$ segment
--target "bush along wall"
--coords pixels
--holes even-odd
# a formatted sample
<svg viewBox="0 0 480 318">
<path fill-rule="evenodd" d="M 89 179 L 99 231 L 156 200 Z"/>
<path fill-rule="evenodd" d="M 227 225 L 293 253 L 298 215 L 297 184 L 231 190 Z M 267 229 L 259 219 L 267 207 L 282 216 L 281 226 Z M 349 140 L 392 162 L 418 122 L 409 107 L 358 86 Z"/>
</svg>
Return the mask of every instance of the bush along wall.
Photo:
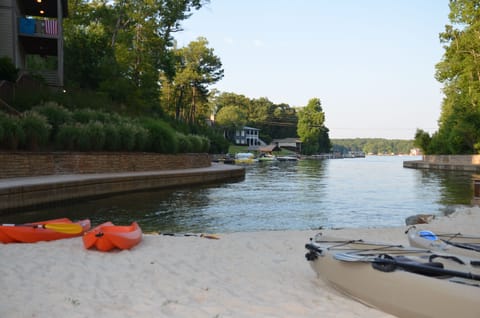
<svg viewBox="0 0 480 318">
<path fill-rule="evenodd" d="M 100 151 L 153 152 L 166 154 L 187 153 L 208 153 L 210 146 L 210 141 L 207 137 L 191 134 L 187 135 L 177 132 L 167 123 L 159 119 L 134 119 L 91 109 L 69 110 L 53 102 L 48 102 L 23 113 L 19 116 L 13 116 L 0 112 L 0 149 L 7 150 L 28 150 L 32 151 L 43 150 L 74 151 Z"/>
</svg>

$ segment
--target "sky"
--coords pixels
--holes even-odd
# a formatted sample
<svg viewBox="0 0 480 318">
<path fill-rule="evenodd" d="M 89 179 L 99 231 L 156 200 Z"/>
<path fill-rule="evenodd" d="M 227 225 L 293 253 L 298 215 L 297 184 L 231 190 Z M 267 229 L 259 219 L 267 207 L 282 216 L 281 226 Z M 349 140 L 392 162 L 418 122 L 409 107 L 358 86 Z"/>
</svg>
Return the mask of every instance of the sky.
<svg viewBox="0 0 480 318">
<path fill-rule="evenodd" d="M 212 0 L 182 23 L 183 31 L 174 34 L 180 48 L 201 37 L 207 38 L 208 45 L 221 60 L 224 71 L 224 78 L 209 88 L 244 95 L 249 98 L 265 97 L 276 104 L 285 103 L 293 107 L 306 106 L 311 98 L 319 98 L 326 117 L 325 123 L 331 139 L 355 138 L 413 139 L 418 127 L 430 133 L 437 131 L 443 97 L 442 84 L 435 80 L 435 65 L 442 60 L 444 49 L 439 40 L 439 35 L 449 23 L 448 16 L 449 11 L 448 0 L 219 0 Z"/>
</svg>

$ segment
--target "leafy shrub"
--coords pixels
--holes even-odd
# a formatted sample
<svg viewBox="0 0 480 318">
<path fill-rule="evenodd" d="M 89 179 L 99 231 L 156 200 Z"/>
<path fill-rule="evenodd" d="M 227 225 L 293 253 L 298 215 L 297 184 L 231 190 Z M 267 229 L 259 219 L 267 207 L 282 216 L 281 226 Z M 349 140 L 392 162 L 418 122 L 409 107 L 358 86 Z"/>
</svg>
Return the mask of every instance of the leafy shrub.
<svg viewBox="0 0 480 318">
<path fill-rule="evenodd" d="M 222 130 L 221 132 L 212 130 L 203 129 L 200 134 L 201 135 L 208 139 L 208 152 L 211 153 L 221 154 L 222 153 L 224 154 L 228 152 L 230 144 L 229 142 L 224 136 Z"/>
<path fill-rule="evenodd" d="M 48 122 L 46 117 L 36 112 L 32 111 L 29 111 L 24 113 L 21 119 L 21 125 L 23 129 L 25 137 L 25 143 L 26 149 L 31 150 L 37 150 L 47 145 L 49 140 L 50 134 L 52 127 Z"/>
<path fill-rule="evenodd" d="M 35 106 L 31 111 L 24 112 L 21 119 L 0 112 L 0 148 L 14 150 L 21 148 L 33 150 L 41 148 L 53 148 L 57 150 L 80 151 L 147 151 L 170 154 L 180 152 L 207 152 L 210 147 L 210 141 L 207 137 L 194 134 L 188 134 L 175 131 L 170 124 L 162 120 L 149 118 L 139 120 L 121 116 L 115 113 L 111 114 L 106 112 L 89 109 L 83 109 L 71 111 L 54 101 Z"/>
<path fill-rule="evenodd" d="M 196 135 L 190 134 L 188 137 L 192 145 L 192 147 L 191 152 L 200 153 L 208 153 L 210 146 L 210 141 L 207 137 Z"/>
<path fill-rule="evenodd" d="M 175 132 L 169 125 L 164 122 L 160 120 L 155 120 L 149 119 L 144 122 L 144 127 L 149 131 L 150 139 L 148 150 L 160 153 L 177 153 L 178 146 Z"/>
<path fill-rule="evenodd" d="M 105 150 L 112 151 L 116 151 L 120 150 L 121 146 L 121 140 L 119 131 L 117 126 L 113 124 L 106 124 L 105 126 L 104 124 L 105 134 Z"/>
<path fill-rule="evenodd" d="M 74 121 L 86 124 L 90 122 L 96 122 L 94 121 L 103 122 L 109 122 L 110 120 L 110 115 L 107 113 L 90 109 L 80 109 L 73 112 L 73 119 Z"/>
<path fill-rule="evenodd" d="M 193 152 L 192 149 L 193 147 L 189 137 L 181 133 L 177 133 L 178 147 L 178 151 L 181 153 L 188 153 Z"/>
<path fill-rule="evenodd" d="M 86 124 L 80 124 L 78 123 L 74 126 L 78 129 L 73 130 L 76 143 L 75 148 L 81 151 L 97 151 L 103 149 L 105 144 L 105 133 L 103 124 L 97 121 L 93 122 L 90 122 Z"/>
<path fill-rule="evenodd" d="M 149 140 L 149 131 L 141 126 L 137 125 L 136 127 L 135 125 L 135 150 L 140 151 L 146 151 L 147 149 L 148 144 Z"/>
<path fill-rule="evenodd" d="M 202 142 L 202 146 L 200 150 L 200 152 L 204 153 L 208 153 L 210 149 L 210 141 L 207 137 L 203 136 L 200 136 Z"/>
<path fill-rule="evenodd" d="M 25 134 L 22 128 L 21 123 L 21 119 L 18 117 L 4 115 L 0 117 L 0 125 L 3 131 L 3 135 L 0 141 L 0 148 L 11 150 L 17 150 L 20 146 L 24 144 L 25 138 Z"/>
<path fill-rule="evenodd" d="M 188 137 L 192 146 L 192 147 L 191 151 L 195 153 L 196 152 L 200 152 L 200 151 L 202 148 L 202 142 L 201 138 L 197 135 L 190 134 Z"/>
<path fill-rule="evenodd" d="M 77 124 L 79 129 L 78 132 L 76 147 L 75 146 L 76 150 L 83 151 L 90 151 L 91 149 L 91 141 L 89 137 L 88 131 L 85 124 Z"/>
<path fill-rule="evenodd" d="M 49 123 L 52 127 L 51 135 L 53 139 L 59 131 L 60 126 L 71 121 L 72 119 L 72 113 L 67 109 L 60 105 L 55 102 L 48 102 L 42 105 L 34 107 L 32 110 L 46 117 Z"/>
<path fill-rule="evenodd" d="M 84 126 L 84 131 L 81 133 L 85 135 L 88 142 L 88 146 L 86 150 L 91 150 L 98 151 L 104 149 L 105 141 L 105 132 L 103 123 L 97 121 L 94 122 L 90 122 Z"/>
<path fill-rule="evenodd" d="M 107 122 L 113 124 L 120 124 L 124 122 L 128 122 L 129 120 L 129 118 L 123 117 L 118 114 L 114 113 L 112 114 L 107 114 L 109 115 L 105 118 L 105 122 Z"/>
<path fill-rule="evenodd" d="M 119 132 L 121 149 L 125 151 L 131 151 L 134 149 L 135 145 L 135 126 L 129 123 L 123 123 L 118 126 L 118 130 Z"/>
<path fill-rule="evenodd" d="M 57 135 L 55 136 L 56 148 L 60 150 L 76 150 L 77 148 L 79 136 L 81 135 L 82 125 L 73 123 L 69 123 L 60 126 Z"/>
</svg>

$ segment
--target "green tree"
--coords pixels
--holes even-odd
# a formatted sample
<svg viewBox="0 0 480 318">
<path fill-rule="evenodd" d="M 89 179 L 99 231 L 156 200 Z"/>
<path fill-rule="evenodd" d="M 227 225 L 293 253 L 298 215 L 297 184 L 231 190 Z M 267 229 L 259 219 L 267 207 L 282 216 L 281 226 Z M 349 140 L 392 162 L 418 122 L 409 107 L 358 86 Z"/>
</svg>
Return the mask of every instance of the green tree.
<svg viewBox="0 0 480 318">
<path fill-rule="evenodd" d="M 218 113 L 226 106 L 236 106 L 244 112 L 246 117 L 246 125 L 260 129 L 261 139 L 268 142 L 275 138 L 297 137 L 297 124 L 298 120 L 296 110 L 285 103 L 279 104 L 275 104 L 267 98 L 263 97 L 256 99 L 250 99 L 246 96 L 233 93 L 224 92 L 214 98 L 212 102 L 214 111 Z"/>
<path fill-rule="evenodd" d="M 208 41 L 201 37 L 190 43 L 187 47 L 181 48 L 176 50 L 177 62 L 175 76 L 170 80 L 166 73 L 161 77 L 163 88 L 162 94 L 165 107 L 171 112 L 174 110 L 173 114 L 176 119 L 191 123 L 197 122 L 197 117 L 203 119 L 208 117 L 212 111 L 209 106 L 208 99 L 209 93 L 208 86 L 218 82 L 223 76 L 222 64 L 220 60 L 214 53 L 213 49 L 208 48 Z"/>
<path fill-rule="evenodd" d="M 309 155 L 314 154 L 329 152 L 331 148 L 330 140 L 328 135 L 329 129 L 324 125 L 325 119 L 325 114 L 322 108 L 320 99 L 316 98 L 312 98 L 305 107 L 298 112 L 298 128 L 297 132 L 302 142 L 302 153 Z"/>
<path fill-rule="evenodd" d="M 450 11 L 449 18 L 451 25 L 445 25 L 445 31 L 440 34 L 440 40 L 444 45 L 445 51 L 441 61 L 436 66 L 436 79 L 444 85 L 443 90 L 445 97 L 442 104 L 442 111 L 439 121 L 439 131 L 432 136 L 430 142 L 423 133 L 419 135 L 425 151 L 438 154 L 470 154 L 478 152 L 477 146 L 480 139 L 480 16 L 480 0 L 450 0 Z"/>
<path fill-rule="evenodd" d="M 136 0 L 132 1 L 118 0 L 111 1 L 99 0 L 90 1 L 86 0 L 74 1 L 69 1 L 70 16 L 65 21 L 65 55 L 66 81 L 68 85 L 91 89 L 109 94 L 113 99 L 121 101 L 130 108 L 138 108 L 137 113 L 159 108 L 159 76 L 160 70 L 171 78 L 175 72 L 175 61 L 172 49 L 174 44 L 173 34 L 181 30 L 181 22 L 189 17 L 193 10 L 197 10 L 209 0 L 178 0 L 168 1 L 160 0 L 144 1 Z"/>
<path fill-rule="evenodd" d="M 248 111 L 250 108 L 251 100 L 247 97 L 243 95 L 239 94 L 232 93 L 224 92 L 214 98 L 215 111 L 216 113 L 220 112 L 223 107 L 230 106 L 236 106 L 244 111 L 246 116 L 248 116 Z"/>
<path fill-rule="evenodd" d="M 216 117 L 216 125 L 217 125 L 223 128 L 225 137 L 230 140 L 234 140 L 234 134 L 236 130 L 242 128 L 246 123 L 246 114 L 244 110 L 239 107 L 234 105 L 233 105 L 223 107 L 217 114 Z"/>
<path fill-rule="evenodd" d="M 415 134 L 414 145 L 422 150 L 424 154 L 429 154 L 430 150 L 429 149 L 431 141 L 431 137 L 428 133 L 421 129 L 417 129 L 416 133 Z"/>
</svg>

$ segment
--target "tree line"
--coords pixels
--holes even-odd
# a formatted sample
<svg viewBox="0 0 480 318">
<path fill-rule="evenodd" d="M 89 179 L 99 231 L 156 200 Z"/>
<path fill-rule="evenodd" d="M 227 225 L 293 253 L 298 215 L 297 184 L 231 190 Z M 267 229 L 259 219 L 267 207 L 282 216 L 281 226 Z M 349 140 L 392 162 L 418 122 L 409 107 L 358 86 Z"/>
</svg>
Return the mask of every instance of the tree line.
<svg viewBox="0 0 480 318">
<path fill-rule="evenodd" d="M 333 148 L 333 152 L 344 154 L 351 152 L 362 152 L 366 154 L 372 154 L 376 155 L 379 154 L 383 155 L 400 154 L 409 154 L 411 149 L 414 148 L 414 144 L 413 140 L 388 139 L 376 138 L 357 138 L 353 139 L 332 139 Z"/>
<path fill-rule="evenodd" d="M 147 117 L 163 119 L 175 128 L 186 134 L 208 134 L 216 151 L 226 148 L 218 136 L 230 136 L 235 129 L 243 125 L 248 125 L 261 129 L 261 138 L 268 143 L 274 138 L 299 137 L 304 143 L 304 150 L 307 154 L 330 152 L 332 145 L 320 99 L 312 98 L 304 107 L 296 108 L 284 103 L 276 104 L 265 98 L 251 99 L 245 96 L 226 92 L 219 92 L 209 87 L 222 79 L 224 72 L 221 60 L 209 46 L 207 39 L 201 37 L 183 47 L 178 47 L 174 35 L 182 30 L 182 22 L 204 6 L 209 0 L 139 1 L 69 0 L 69 18 L 64 20 L 65 81 L 66 92 L 55 95 L 45 91 L 16 94 L 16 108 L 23 112 L 39 105 L 39 101 L 52 100 L 70 109 L 89 108 L 114 112 L 133 117 Z M 439 130 L 431 135 L 419 128 L 415 135 L 415 146 L 422 148 L 425 153 L 442 153 L 446 154 L 477 153 L 480 149 L 480 38 L 477 31 L 480 27 L 480 0 L 450 0 L 450 11 L 449 18 L 451 22 L 439 36 L 446 49 L 441 61 L 436 65 L 436 79 L 443 83 L 445 96 L 439 121 Z M 206 127 L 213 114 L 215 124 L 213 128 Z M 40 57 L 32 65 L 47 63 Z"/>
</svg>

